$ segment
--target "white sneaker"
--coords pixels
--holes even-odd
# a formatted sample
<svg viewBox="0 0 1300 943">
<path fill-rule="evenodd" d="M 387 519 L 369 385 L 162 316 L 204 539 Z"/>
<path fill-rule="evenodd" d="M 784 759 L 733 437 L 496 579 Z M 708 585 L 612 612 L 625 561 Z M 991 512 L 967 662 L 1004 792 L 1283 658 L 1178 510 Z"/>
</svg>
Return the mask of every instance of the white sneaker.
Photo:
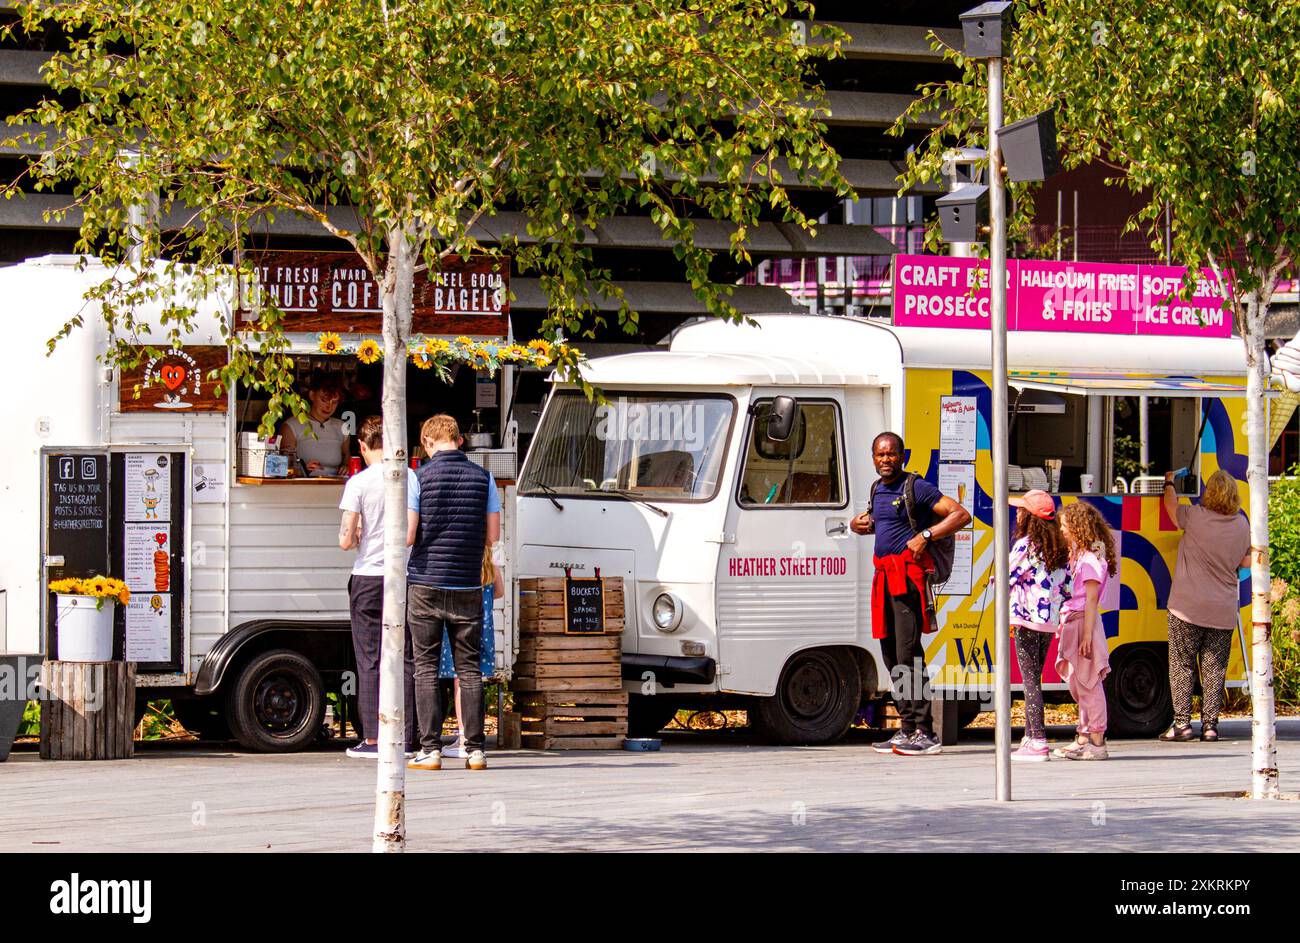
<svg viewBox="0 0 1300 943">
<path fill-rule="evenodd" d="M 466 758 L 463 739 L 459 738 L 450 746 L 443 748 L 442 755 L 449 758 L 457 758 L 459 759 Z"/>
<path fill-rule="evenodd" d="M 485 755 L 482 750 L 475 750 L 470 751 L 466 759 L 466 768 L 472 770 L 485 770 L 487 766 Z"/>
<path fill-rule="evenodd" d="M 442 766 L 441 759 L 441 751 L 436 750 L 422 750 L 413 758 L 407 764 L 407 768 L 426 770 L 440 770 Z"/>
</svg>

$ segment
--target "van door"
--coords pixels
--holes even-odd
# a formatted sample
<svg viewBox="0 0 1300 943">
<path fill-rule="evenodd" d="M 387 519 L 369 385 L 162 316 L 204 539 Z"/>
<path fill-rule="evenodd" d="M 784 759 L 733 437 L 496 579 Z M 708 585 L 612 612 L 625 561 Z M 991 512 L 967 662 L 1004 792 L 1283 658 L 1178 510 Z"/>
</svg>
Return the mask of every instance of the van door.
<svg viewBox="0 0 1300 943">
<path fill-rule="evenodd" d="M 787 441 L 771 441 L 765 432 L 774 396 L 795 391 L 755 391 L 740 449 L 737 483 L 728 507 L 727 542 L 722 545 L 717 582 L 719 682 L 723 690 L 771 696 L 788 656 L 801 649 L 830 644 L 851 644 L 858 635 L 859 542 L 848 528 L 853 506 L 844 445 L 844 398 L 842 390 L 800 391 L 798 415 Z"/>
</svg>

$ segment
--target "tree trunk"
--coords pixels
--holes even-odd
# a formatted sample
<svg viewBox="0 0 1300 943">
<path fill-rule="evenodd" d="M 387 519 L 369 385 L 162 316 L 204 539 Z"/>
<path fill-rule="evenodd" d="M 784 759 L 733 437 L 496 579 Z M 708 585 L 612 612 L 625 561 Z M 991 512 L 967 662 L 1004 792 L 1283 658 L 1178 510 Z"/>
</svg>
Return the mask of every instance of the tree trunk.
<svg viewBox="0 0 1300 943">
<path fill-rule="evenodd" d="M 403 662 L 406 620 L 407 448 L 406 407 L 407 342 L 411 325 L 415 256 L 415 247 L 407 229 L 395 229 L 389 236 L 389 257 L 382 290 L 384 356 L 382 406 L 383 429 L 384 527 L 384 579 L 379 690 L 378 765 L 373 852 L 400 852 L 405 850 L 405 735 Z"/>
<path fill-rule="evenodd" d="M 1256 799 L 1279 798 L 1279 778 L 1276 759 L 1276 731 L 1273 674 L 1271 584 L 1269 554 L 1268 485 L 1267 472 L 1268 450 L 1265 394 L 1268 382 L 1264 324 L 1269 305 L 1260 302 L 1260 290 L 1266 299 L 1272 296 L 1267 284 L 1246 298 L 1247 407 L 1249 512 L 1251 536 L 1251 684 L 1253 715 L 1252 724 L 1252 797 Z"/>
</svg>

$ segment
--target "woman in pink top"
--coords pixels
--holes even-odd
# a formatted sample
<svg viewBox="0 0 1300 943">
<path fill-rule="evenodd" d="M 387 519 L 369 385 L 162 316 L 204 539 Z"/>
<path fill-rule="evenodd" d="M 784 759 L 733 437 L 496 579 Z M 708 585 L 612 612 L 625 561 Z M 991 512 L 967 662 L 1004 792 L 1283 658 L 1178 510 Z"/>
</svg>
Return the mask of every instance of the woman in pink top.
<svg viewBox="0 0 1300 943">
<path fill-rule="evenodd" d="M 1056 667 L 1078 705 L 1077 738 L 1072 746 L 1053 751 L 1054 755 L 1074 760 L 1104 760 L 1108 758 L 1105 736 L 1108 718 L 1103 681 L 1109 672 L 1108 647 L 1101 618 L 1100 602 L 1109 578 L 1118 572 L 1118 562 L 1110 529 L 1101 515 L 1091 504 L 1081 501 L 1065 507 L 1060 515 L 1061 529 L 1070 547 L 1071 596 L 1064 604 Z"/>
<path fill-rule="evenodd" d="M 1210 476 L 1199 505 L 1180 505 L 1171 473 L 1166 473 L 1163 502 L 1166 513 L 1184 531 L 1168 602 L 1170 685 L 1174 711 L 1173 725 L 1159 739 L 1170 743 L 1195 739 L 1191 724 L 1192 693 L 1199 659 L 1201 670 L 1202 698 L 1200 740 L 1218 741 L 1217 725 L 1233 631 L 1237 624 L 1239 592 L 1238 568 L 1249 566 L 1250 533 L 1247 519 L 1240 512 L 1240 498 L 1236 479 L 1219 469 Z"/>
</svg>

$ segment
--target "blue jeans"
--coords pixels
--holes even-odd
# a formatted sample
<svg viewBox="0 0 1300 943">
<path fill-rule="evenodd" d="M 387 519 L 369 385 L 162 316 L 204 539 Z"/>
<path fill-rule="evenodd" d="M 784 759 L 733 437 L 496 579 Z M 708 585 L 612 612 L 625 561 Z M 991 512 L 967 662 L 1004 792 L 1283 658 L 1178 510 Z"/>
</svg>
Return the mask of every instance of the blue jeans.
<svg viewBox="0 0 1300 943">
<path fill-rule="evenodd" d="M 444 629 L 451 644 L 456 675 L 460 682 L 462 710 L 465 716 L 460 718 L 466 751 L 483 750 L 485 741 L 482 675 L 480 666 L 483 626 L 482 590 L 478 589 L 453 590 L 410 584 L 408 588 L 408 619 L 415 661 L 414 680 L 416 707 L 420 731 L 420 744 L 423 750 L 440 749 L 442 728 L 445 711 L 441 696 L 438 671 Z"/>
</svg>

